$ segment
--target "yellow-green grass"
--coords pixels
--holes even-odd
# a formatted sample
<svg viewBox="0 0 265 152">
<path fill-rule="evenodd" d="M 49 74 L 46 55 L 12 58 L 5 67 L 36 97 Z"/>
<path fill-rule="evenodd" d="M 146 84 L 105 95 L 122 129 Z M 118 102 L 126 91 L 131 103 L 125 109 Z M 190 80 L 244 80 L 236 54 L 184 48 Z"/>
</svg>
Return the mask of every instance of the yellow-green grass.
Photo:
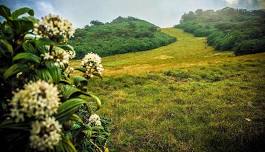
<svg viewBox="0 0 265 152">
<path fill-rule="evenodd" d="M 265 53 L 256 54 L 241 56 L 236 56 L 228 52 L 222 53 L 215 51 L 210 47 L 205 48 L 205 38 L 197 38 L 178 29 L 169 28 L 162 31 L 178 38 L 177 42 L 167 46 L 148 51 L 118 55 L 103 58 L 103 63 L 106 70 L 104 80 L 94 79 L 89 83 L 90 90 L 99 96 L 102 100 L 103 105 L 99 113 L 112 119 L 111 130 L 111 139 L 109 144 L 111 151 L 129 151 L 152 152 L 177 151 L 194 152 L 262 151 L 265 141 Z M 72 65 L 76 66 L 79 61 L 75 61 Z"/>
<path fill-rule="evenodd" d="M 144 74 L 150 72 L 161 71 L 178 68 L 196 66 L 216 64 L 224 62 L 227 62 L 236 60 L 240 61 L 251 60 L 256 60 L 261 58 L 265 59 L 265 53 L 259 54 L 249 55 L 236 57 L 230 52 L 221 53 L 215 50 L 211 47 L 206 45 L 206 38 L 196 37 L 190 34 L 183 32 L 183 30 L 174 28 L 166 28 L 161 31 L 177 38 L 177 42 L 173 43 L 169 45 L 148 51 L 131 53 L 124 54 L 111 56 L 103 58 L 103 64 L 105 68 L 104 76 L 112 76 L 125 74 L 134 75 Z M 78 65 L 79 61 L 75 61 L 71 63 L 74 65 Z"/>
<path fill-rule="evenodd" d="M 264 147 L 265 137 L 265 83 L 264 79 L 265 75 L 265 60 L 261 61 L 231 62 L 217 65 L 186 68 L 176 70 L 172 70 L 162 73 L 151 73 L 139 76 L 130 76 L 108 77 L 101 80 L 93 80 L 90 84 L 90 90 L 101 97 L 103 104 L 100 114 L 112 118 L 110 148 L 114 151 L 125 151 L 160 152 L 169 151 L 175 152 L 179 151 L 192 152 L 217 152 L 260 151 Z"/>
</svg>

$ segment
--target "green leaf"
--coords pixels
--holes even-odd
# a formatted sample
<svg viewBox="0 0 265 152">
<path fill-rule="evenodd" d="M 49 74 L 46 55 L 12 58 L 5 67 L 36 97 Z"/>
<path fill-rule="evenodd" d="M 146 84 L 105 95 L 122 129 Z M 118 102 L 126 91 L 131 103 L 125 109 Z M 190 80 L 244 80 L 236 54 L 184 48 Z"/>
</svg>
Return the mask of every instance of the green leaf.
<svg viewBox="0 0 265 152">
<path fill-rule="evenodd" d="M 60 88 L 61 91 L 64 99 L 68 99 L 75 94 L 81 95 L 79 94 L 84 94 L 81 90 L 75 87 L 68 85 L 61 85 Z"/>
<path fill-rule="evenodd" d="M 70 139 L 68 138 L 64 138 L 62 139 L 63 141 L 63 145 L 65 149 L 66 152 L 77 152 L 77 151 L 74 145 Z"/>
<path fill-rule="evenodd" d="M 56 46 L 59 47 L 65 50 L 68 50 L 75 51 L 73 46 L 72 46 L 68 44 L 64 45 L 60 45 Z"/>
<path fill-rule="evenodd" d="M 82 85 L 82 84 L 86 86 L 86 85 L 88 81 L 87 79 L 81 76 L 77 76 L 79 77 L 75 77 L 74 76 L 73 81 L 76 86 Z"/>
<path fill-rule="evenodd" d="M 10 9 L 3 5 L 0 5 L 0 15 L 7 19 L 9 19 L 9 18 L 11 15 Z"/>
<path fill-rule="evenodd" d="M 1 39 L 0 42 L 0 48 L 3 52 L 7 52 L 6 51 L 10 53 L 12 56 L 13 52 L 13 48 L 11 44 L 7 41 L 3 39 Z"/>
<path fill-rule="evenodd" d="M 15 30 L 15 33 L 19 34 L 23 34 L 27 32 L 33 28 L 33 22 L 29 20 L 21 18 L 15 20 L 11 23 L 13 23 L 12 25 Z"/>
<path fill-rule="evenodd" d="M 23 43 L 22 46 L 24 50 L 25 51 L 30 52 L 34 52 L 35 50 L 34 46 L 29 42 L 31 41 L 27 41 Z"/>
<path fill-rule="evenodd" d="M 68 85 L 72 85 L 71 81 L 69 80 L 60 80 L 59 83 L 62 84 Z"/>
<path fill-rule="evenodd" d="M 64 135 L 63 134 L 62 139 L 59 144 L 55 147 L 55 151 L 62 152 L 77 152 L 76 148 L 75 147 L 70 138 L 71 137 L 66 136 L 68 135 Z"/>
<path fill-rule="evenodd" d="M 96 96 L 92 93 L 90 92 L 86 92 L 82 91 L 79 89 L 73 86 L 67 85 L 60 85 L 60 89 L 64 99 L 69 99 L 69 98 L 74 96 L 75 95 L 82 95 L 80 94 L 88 96 L 92 98 L 96 101 L 97 106 L 98 110 L 101 106 L 101 100 Z"/>
<path fill-rule="evenodd" d="M 51 66 L 53 67 L 49 67 L 48 70 L 51 76 L 54 83 L 58 83 L 61 79 L 62 75 L 61 69 L 60 68 L 56 66 Z"/>
<path fill-rule="evenodd" d="M 70 118 L 70 120 L 81 123 L 83 123 L 83 121 L 77 114 L 73 114 Z"/>
<path fill-rule="evenodd" d="M 36 42 L 36 47 L 40 47 L 48 45 L 55 45 L 55 42 L 47 38 L 41 38 L 37 40 L 36 40 L 35 44 Z"/>
<path fill-rule="evenodd" d="M 30 129 L 30 124 L 28 123 L 16 123 L 13 121 L 9 119 L 10 120 L 4 120 L 0 125 L 0 130 L 11 129 L 16 130 L 20 130 L 29 131 Z"/>
<path fill-rule="evenodd" d="M 4 79 L 7 79 L 12 76 L 20 72 L 22 72 L 28 69 L 27 65 L 23 64 L 14 64 L 6 70 L 4 74 Z"/>
<path fill-rule="evenodd" d="M 56 118 L 60 121 L 64 121 L 66 120 L 74 114 L 79 107 L 80 106 L 88 102 L 80 98 L 73 98 L 71 99 L 70 99 L 61 104 L 58 110 L 58 112 Z"/>
<path fill-rule="evenodd" d="M 44 80 L 50 82 L 54 81 L 53 80 L 53 79 L 50 73 L 47 69 L 39 69 L 41 70 L 36 70 L 36 74 L 37 78 L 35 79 L 39 79 Z"/>
<path fill-rule="evenodd" d="M 30 53 L 21 53 L 17 54 L 15 57 L 14 56 L 12 60 L 14 61 L 23 60 L 37 62 L 35 63 L 40 63 L 41 59 L 41 58 L 34 54 Z"/>
<path fill-rule="evenodd" d="M 27 13 L 31 16 L 34 16 L 34 11 L 32 9 L 25 7 L 18 9 L 13 12 L 11 16 L 12 16 L 13 19 L 17 19 L 19 16 L 24 14 Z"/>
<path fill-rule="evenodd" d="M 100 109 L 101 105 L 101 101 L 98 97 L 93 94 L 89 92 L 86 94 L 91 97 L 95 100 L 97 104 L 97 108 Z"/>
<path fill-rule="evenodd" d="M 86 72 L 86 68 L 82 67 L 78 67 L 80 68 L 76 68 L 74 69 L 82 72 Z"/>
</svg>

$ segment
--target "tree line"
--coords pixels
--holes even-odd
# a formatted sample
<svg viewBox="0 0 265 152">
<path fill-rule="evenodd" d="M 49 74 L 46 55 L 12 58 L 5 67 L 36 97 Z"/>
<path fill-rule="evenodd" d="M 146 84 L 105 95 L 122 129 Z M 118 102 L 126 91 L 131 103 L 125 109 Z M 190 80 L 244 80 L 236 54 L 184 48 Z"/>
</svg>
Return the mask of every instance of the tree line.
<svg viewBox="0 0 265 152">
<path fill-rule="evenodd" d="M 218 50 L 232 50 L 237 55 L 256 53 L 263 52 L 265 51 L 265 10 L 256 10 L 236 9 L 227 7 L 217 11 L 211 10 L 203 10 L 199 9 L 194 12 L 190 11 L 190 12 L 183 15 L 181 19 L 180 24 L 175 27 L 180 28 L 187 32 L 191 33 L 199 37 L 207 37 L 207 43 L 211 46 Z"/>
</svg>

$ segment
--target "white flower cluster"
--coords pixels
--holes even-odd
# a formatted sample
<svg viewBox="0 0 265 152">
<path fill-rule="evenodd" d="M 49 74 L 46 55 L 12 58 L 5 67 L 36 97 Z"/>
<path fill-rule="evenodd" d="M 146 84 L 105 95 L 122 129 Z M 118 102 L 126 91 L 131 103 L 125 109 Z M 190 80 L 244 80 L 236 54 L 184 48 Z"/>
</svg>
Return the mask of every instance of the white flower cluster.
<svg viewBox="0 0 265 152">
<path fill-rule="evenodd" d="M 24 121 L 25 117 L 29 117 L 29 118 L 33 117 L 38 119 L 42 119 L 50 116 L 57 112 L 57 110 L 59 106 L 59 93 L 56 87 L 55 86 L 44 81 L 39 80 L 39 81 L 25 85 L 24 89 L 19 91 L 15 93 L 11 101 L 11 106 L 13 107 L 11 110 L 11 117 L 15 118 L 15 122 Z"/>
<path fill-rule="evenodd" d="M 61 130 L 62 126 L 60 125 L 58 121 L 54 120 L 56 119 L 54 118 L 49 117 L 42 121 L 36 121 L 32 123 L 32 127 L 30 139 L 30 146 L 35 149 L 38 149 L 39 151 L 43 151 L 46 149 L 53 149 L 54 146 L 58 144 L 61 138 Z"/>
<path fill-rule="evenodd" d="M 59 47 L 54 47 L 52 48 L 54 49 L 49 52 L 45 53 L 42 55 L 44 60 L 50 60 L 54 61 L 55 65 L 59 67 L 65 68 L 69 63 L 69 60 L 74 58 L 75 57 L 75 53 L 74 51 L 66 50 L 63 49 Z"/>
<path fill-rule="evenodd" d="M 89 118 L 89 123 L 92 124 L 93 124 L 97 126 L 101 126 L 101 122 L 100 117 L 96 114 L 92 114 Z"/>
<path fill-rule="evenodd" d="M 90 52 L 92 53 L 89 53 L 82 59 L 81 64 L 86 70 L 85 75 L 86 77 L 90 77 L 88 78 L 95 76 L 93 75 L 98 75 L 102 76 L 102 74 L 104 70 L 104 69 L 101 62 L 101 56 L 100 58 L 97 54 Z"/>
<path fill-rule="evenodd" d="M 39 35 L 43 37 L 49 38 L 53 40 L 58 40 L 62 38 L 63 42 L 69 41 L 67 40 L 71 37 L 72 37 L 75 31 L 71 22 L 58 16 L 53 15 L 49 14 L 48 16 L 42 17 L 42 20 L 34 26 L 34 31 L 33 29 L 34 34 Z"/>
</svg>

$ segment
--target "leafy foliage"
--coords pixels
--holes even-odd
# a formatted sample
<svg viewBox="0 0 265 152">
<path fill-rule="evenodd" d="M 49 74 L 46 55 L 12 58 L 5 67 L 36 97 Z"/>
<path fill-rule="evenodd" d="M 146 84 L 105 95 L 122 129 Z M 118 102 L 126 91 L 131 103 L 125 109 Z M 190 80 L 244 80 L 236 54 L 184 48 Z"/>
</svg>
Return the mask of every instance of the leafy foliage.
<svg viewBox="0 0 265 152">
<path fill-rule="evenodd" d="M 208 40 L 208 44 L 214 47 L 219 50 L 233 50 L 236 55 L 263 52 L 265 45 L 265 28 L 264 30 L 265 22 L 265 10 L 254 10 L 250 11 L 243 9 L 223 8 L 225 9 L 217 10 L 218 11 L 208 10 L 204 11 L 200 9 L 194 12 L 190 12 L 182 16 L 181 23 L 175 27 L 184 29 L 184 31 L 189 32 L 197 36 L 207 36 Z"/>
<path fill-rule="evenodd" d="M 160 47 L 171 43 L 176 41 L 176 38 L 172 37 L 160 32 L 159 28 L 152 24 L 142 20 L 131 17 L 125 18 L 119 17 L 115 19 L 110 23 L 104 23 L 97 21 L 92 21 L 90 26 L 86 26 L 83 28 L 75 30 L 74 38 L 71 39 L 70 44 L 74 46 L 76 50 L 78 58 L 83 57 L 86 53 L 93 52 L 98 54 L 102 56 L 107 56 L 117 54 L 119 54 L 136 51 L 142 51 Z"/>
<path fill-rule="evenodd" d="M 73 47 L 67 44 L 66 41 L 62 41 L 58 38 L 54 39 L 44 38 L 33 33 L 34 24 L 40 22 L 34 16 L 34 11 L 29 8 L 22 8 L 11 12 L 9 8 L 2 5 L 0 7 L 0 14 L 4 19 L 0 24 L 0 112 L 0 121 L 1 147 L 7 151 L 17 151 L 18 148 L 21 151 L 37 151 L 41 149 L 35 149 L 30 144 L 30 134 L 32 134 L 33 124 L 39 121 L 44 121 L 42 118 L 28 117 L 21 122 L 15 121 L 11 113 L 13 107 L 10 103 L 13 98 L 16 91 L 23 90 L 25 85 L 41 80 L 54 85 L 59 90 L 60 103 L 57 113 L 51 116 L 62 125 L 61 139 L 58 145 L 50 149 L 45 149 L 45 151 L 105 151 L 109 135 L 108 126 L 110 121 L 102 117 L 102 122 L 100 126 L 93 125 L 85 119 L 97 111 L 101 105 L 100 99 L 87 90 L 89 78 L 80 77 L 70 77 L 70 74 L 66 72 L 69 67 L 68 62 L 63 62 L 65 66 L 59 66 L 55 63 L 60 59 L 54 57 L 50 60 L 45 59 L 45 54 L 49 53 L 58 49 L 63 52 L 74 51 Z M 38 95 L 45 99 L 45 94 L 42 92 Z M 41 102 L 45 105 L 46 104 L 43 99 Z M 45 88 L 41 85 L 40 89 Z M 84 145 L 80 146 L 81 142 Z"/>
</svg>

